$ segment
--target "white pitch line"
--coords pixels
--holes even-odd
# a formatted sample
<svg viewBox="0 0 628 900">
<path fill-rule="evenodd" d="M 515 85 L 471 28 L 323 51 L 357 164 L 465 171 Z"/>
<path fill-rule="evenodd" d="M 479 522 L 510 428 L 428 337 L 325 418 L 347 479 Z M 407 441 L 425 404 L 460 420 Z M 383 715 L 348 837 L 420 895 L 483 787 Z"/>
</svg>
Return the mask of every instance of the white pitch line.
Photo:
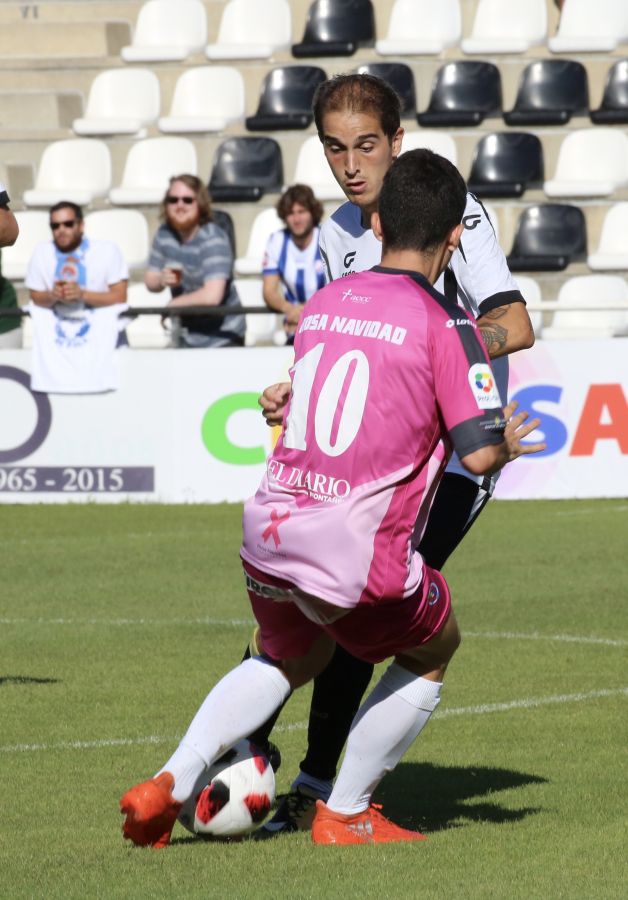
<svg viewBox="0 0 628 900">
<path fill-rule="evenodd" d="M 499 703 L 462 707 L 447 708 L 437 713 L 438 718 L 466 715 L 482 715 L 490 713 L 533 708 L 547 705 L 571 703 L 618 696 L 628 696 L 628 687 L 612 689 L 603 689 L 583 693 L 555 695 L 546 697 L 528 698 Z M 51 744 L 21 744 L 0 746 L 0 753 L 52 752 L 62 750 L 81 750 L 148 745 L 173 744 L 179 741 L 181 737 L 153 736 L 133 738 L 105 739 L 93 741 L 70 741 Z M 297 722 L 277 726 L 276 732 L 302 731 L 307 729 L 308 722 Z"/>
<path fill-rule="evenodd" d="M 200 626 L 238 628 L 242 627 L 253 628 L 256 624 L 253 619 L 243 618 L 222 619 L 209 617 L 156 619 L 152 618 L 79 619 L 71 618 L 6 618 L 0 618 L 0 625 L 10 626 L 31 625 L 78 627 L 92 626 L 113 627 L 136 627 L 141 626 L 158 627 L 187 626 L 193 625 Z M 480 632 L 463 630 L 463 638 L 560 642 L 617 647 L 628 647 L 628 640 L 563 634 L 546 635 L 539 632 L 524 633 L 520 632 Z"/>
<path fill-rule="evenodd" d="M 507 632 L 475 632 L 462 630 L 462 634 L 463 638 L 473 638 L 507 640 L 545 641 L 587 644 L 622 647 L 628 646 L 628 640 L 581 636 L 563 634 L 547 635 L 536 632 L 529 633 Z"/>
</svg>

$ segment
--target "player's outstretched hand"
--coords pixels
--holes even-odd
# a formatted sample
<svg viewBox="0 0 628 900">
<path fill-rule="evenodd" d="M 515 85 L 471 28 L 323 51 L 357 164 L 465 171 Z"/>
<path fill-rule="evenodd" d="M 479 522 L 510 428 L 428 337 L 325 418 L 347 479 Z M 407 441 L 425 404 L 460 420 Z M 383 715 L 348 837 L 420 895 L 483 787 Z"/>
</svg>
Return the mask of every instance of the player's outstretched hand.
<svg viewBox="0 0 628 900">
<path fill-rule="evenodd" d="M 546 449 L 546 443 L 542 442 L 521 444 L 522 440 L 540 426 L 541 419 L 537 418 L 528 421 L 528 413 L 524 411 L 514 414 L 518 406 L 517 401 L 511 401 L 504 409 L 504 415 L 506 422 L 504 436 L 509 462 L 521 456 L 537 453 Z"/>
<path fill-rule="evenodd" d="M 283 422 L 283 413 L 289 397 L 291 389 L 291 382 L 284 382 L 271 385 L 265 389 L 262 395 L 258 398 L 258 402 L 262 409 L 262 413 L 266 421 L 269 426 L 280 426 Z"/>
</svg>

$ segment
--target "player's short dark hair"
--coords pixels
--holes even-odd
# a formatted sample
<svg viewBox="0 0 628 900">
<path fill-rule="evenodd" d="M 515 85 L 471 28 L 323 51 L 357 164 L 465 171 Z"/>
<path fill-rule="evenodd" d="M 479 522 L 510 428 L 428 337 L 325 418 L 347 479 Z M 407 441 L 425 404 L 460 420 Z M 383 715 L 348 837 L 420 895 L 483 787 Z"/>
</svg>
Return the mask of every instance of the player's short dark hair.
<svg viewBox="0 0 628 900">
<path fill-rule="evenodd" d="M 323 207 L 320 201 L 316 197 L 312 189 L 309 185 L 299 184 L 295 184 L 286 189 L 279 199 L 276 207 L 279 218 L 285 222 L 288 215 L 295 204 L 299 204 L 308 210 L 312 216 L 313 222 L 316 227 L 319 224 L 323 215 Z"/>
<path fill-rule="evenodd" d="M 320 140 L 323 141 L 324 136 L 322 119 L 325 113 L 348 110 L 359 113 L 371 114 L 379 120 L 383 132 L 391 141 L 400 126 L 401 99 L 387 82 L 380 78 L 367 73 L 359 74 L 353 73 L 337 75 L 321 83 L 316 90 L 313 100 L 314 119 Z"/>
<path fill-rule="evenodd" d="M 384 178 L 378 206 L 385 247 L 389 249 L 410 249 L 425 252 L 435 249 L 462 220 L 466 202 L 466 184 L 456 167 L 445 158 L 427 149 L 415 149 L 402 154 L 392 165 Z"/>
<path fill-rule="evenodd" d="M 79 205 L 71 201 L 62 200 L 53 205 L 49 210 L 49 217 L 51 217 L 53 213 L 57 212 L 62 209 L 67 208 L 71 209 L 77 221 L 83 221 L 83 210 Z"/>
</svg>

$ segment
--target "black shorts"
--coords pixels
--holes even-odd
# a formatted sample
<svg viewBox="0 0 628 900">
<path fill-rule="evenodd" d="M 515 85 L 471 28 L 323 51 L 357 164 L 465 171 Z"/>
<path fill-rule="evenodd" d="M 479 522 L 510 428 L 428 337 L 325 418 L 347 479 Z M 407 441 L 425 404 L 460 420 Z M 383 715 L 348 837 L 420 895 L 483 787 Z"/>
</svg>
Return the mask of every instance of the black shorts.
<svg viewBox="0 0 628 900">
<path fill-rule="evenodd" d="M 490 498 L 490 479 L 485 479 L 481 485 L 462 475 L 446 472 L 438 486 L 423 534 L 417 548 L 429 567 L 440 570 L 473 524 Z"/>
</svg>

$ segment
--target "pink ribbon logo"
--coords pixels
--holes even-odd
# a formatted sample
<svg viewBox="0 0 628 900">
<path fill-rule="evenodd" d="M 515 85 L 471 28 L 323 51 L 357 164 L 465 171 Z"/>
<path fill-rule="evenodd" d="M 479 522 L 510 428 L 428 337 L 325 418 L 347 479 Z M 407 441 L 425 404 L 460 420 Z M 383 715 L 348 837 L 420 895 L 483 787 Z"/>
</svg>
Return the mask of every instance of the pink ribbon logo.
<svg viewBox="0 0 628 900">
<path fill-rule="evenodd" d="M 278 526 L 290 518 L 290 510 L 283 515 L 280 515 L 276 510 L 272 510 L 270 516 L 271 522 L 263 533 L 262 536 L 265 543 L 272 536 L 276 548 L 280 545 L 281 541 L 278 532 Z"/>
</svg>

